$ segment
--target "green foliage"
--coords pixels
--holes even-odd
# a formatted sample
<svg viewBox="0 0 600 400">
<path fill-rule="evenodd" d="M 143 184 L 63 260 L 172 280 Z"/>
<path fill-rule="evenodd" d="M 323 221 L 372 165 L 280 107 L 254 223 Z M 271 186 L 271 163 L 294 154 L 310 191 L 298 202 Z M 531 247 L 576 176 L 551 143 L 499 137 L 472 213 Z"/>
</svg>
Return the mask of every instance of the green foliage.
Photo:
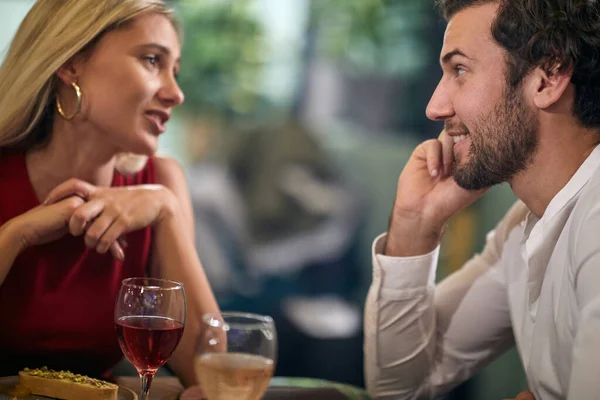
<svg viewBox="0 0 600 400">
<path fill-rule="evenodd" d="M 423 42 L 425 40 L 424 30 L 428 28 L 431 16 L 432 3 L 421 0 L 313 0 L 311 8 L 311 22 L 319 34 L 318 49 L 320 54 L 334 59 L 359 72 L 371 72 L 389 75 L 405 75 L 418 72 L 427 58 L 429 46 Z"/>
<path fill-rule="evenodd" d="M 178 3 L 178 9 L 184 28 L 184 38 L 182 50 L 181 72 L 179 78 L 179 82 L 186 96 L 185 109 L 195 112 L 232 116 L 251 112 L 257 105 L 260 99 L 258 92 L 258 77 L 262 64 L 261 56 L 262 26 L 251 13 L 249 0 L 236 0 L 218 1 L 200 0 L 192 1 L 188 0 Z"/>
</svg>

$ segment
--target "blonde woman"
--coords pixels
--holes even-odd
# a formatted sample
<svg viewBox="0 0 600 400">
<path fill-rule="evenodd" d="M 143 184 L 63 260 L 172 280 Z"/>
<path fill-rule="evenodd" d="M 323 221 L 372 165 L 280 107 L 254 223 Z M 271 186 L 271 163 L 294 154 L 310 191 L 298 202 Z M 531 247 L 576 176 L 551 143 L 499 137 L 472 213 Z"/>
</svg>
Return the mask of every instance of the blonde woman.
<svg viewBox="0 0 600 400">
<path fill-rule="evenodd" d="M 114 330 L 113 310 L 121 279 L 147 274 L 183 281 L 188 295 L 188 318 L 184 336 L 170 364 L 186 386 L 194 383 L 192 360 L 195 334 L 199 328 L 198 315 L 219 310 L 194 248 L 193 214 L 181 168 L 172 160 L 153 156 L 173 108 L 185 100 L 176 80 L 179 67 L 180 47 L 177 25 L 171 11 L 159 0 L 38 0 L 21 24 L 0 70 L 0 281 L 0 375 L 13 375 L 21 368 L 45 365 L 103 377 L 123 357 Z M 131 163 L 129 153 L 143 155 L 140 163 Z"/>
</svg>

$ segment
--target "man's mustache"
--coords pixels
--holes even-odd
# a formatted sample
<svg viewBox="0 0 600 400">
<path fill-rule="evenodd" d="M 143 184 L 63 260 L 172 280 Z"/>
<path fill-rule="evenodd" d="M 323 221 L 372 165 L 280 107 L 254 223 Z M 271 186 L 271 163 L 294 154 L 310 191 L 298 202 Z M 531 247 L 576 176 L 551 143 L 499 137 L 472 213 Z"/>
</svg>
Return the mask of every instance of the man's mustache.
<svg viewBox="0 0 600 400">
<path fill-rule="evenodd" d="M 470 133 L 469 129 L 463 123 L 457 122 L 445 122 L 444 127 L 446 133 L 453 135 L 469 135 Z"/>
</svg>

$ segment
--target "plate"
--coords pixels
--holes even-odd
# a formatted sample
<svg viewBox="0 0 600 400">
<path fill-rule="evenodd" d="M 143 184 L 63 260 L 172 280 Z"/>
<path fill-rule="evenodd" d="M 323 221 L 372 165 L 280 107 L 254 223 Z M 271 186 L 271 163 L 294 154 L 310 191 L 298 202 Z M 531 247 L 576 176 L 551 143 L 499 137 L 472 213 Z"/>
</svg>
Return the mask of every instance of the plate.
<svg viewBox="0 0 600 400">
<path fill-rule="evenodd" d="M 10 400 L 15 399 L 3 393 L 5 393 L 16 385 L 19 381 L 19 376 L 11 376 L 9 377 L 4 377 L 0 378 L 0 400 Z M 131 390 L 125 387 L 119 386 L 117 400 L 137 400 L 138 396 Z M 36 395 L 30 395 L 26 397 L 18 397 L 18 400 L 40 400 L 53 399 L 45 396 Z"/>
<path fill-rule="evenodd" d="M 273 377 L 270 382 L 270 389 L 284 387 L 282 388 L 289 387 L 311 389 L 326 389 L 324 388 L 334 389 L 346 396 L 346 398 L 351 399 L 362 400 L 369 399 L 367 392 L 361 388 L 346 384 L 319 379 L 311 378 L 289 377 Z"/>
</svg>

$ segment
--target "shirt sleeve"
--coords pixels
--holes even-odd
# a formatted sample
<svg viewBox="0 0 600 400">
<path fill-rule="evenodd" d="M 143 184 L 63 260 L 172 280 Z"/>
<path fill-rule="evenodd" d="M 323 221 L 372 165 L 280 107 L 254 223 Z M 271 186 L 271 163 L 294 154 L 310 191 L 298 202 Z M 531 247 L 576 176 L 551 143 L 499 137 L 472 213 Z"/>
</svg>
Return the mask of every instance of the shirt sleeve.
<svg viewBox="0 0 600 400">
<path fill-rule="evenodd" d="M 598 379 L 598 365 L 600 358 L 600 243 L 598 239 L 598 226 L 600 226 L 600 199 L 596 199 L 595 203 L 587 214 L 581 219 L 581 224 L 576 234 L 572 237 L 571 246 L 574 250 L 572 262 L 574 274 L 572 283 L 575 289 L 576 302 L 579 309 L 579 321 L 577 325 L 572 355 L 572 364 L 567 399 L 572 400 L 594 398 L 600 393 L 600 379 Z"/>
<path fill-rule="evenodd" d="M 483 252 L 473 257 L 458 271 L 436 286 L 434 282 L 439 247 L 429 254 L 415 257 L 397 258 L 380 255 L 385 246 L 385 236 L 378 237 L 373 244 L 373 278 L 365 308 L 365 374 L 368 392 L 375 399 L 421 399 L 434 398 L 446 392 L 477 372 L 498 355 L 514 344 L 504 278 L 500 257 L 504 242 L 523 214 L 523 207 L 519 205 L 512 208 L 496 229 L 489 234 Z"/>
</svg>

